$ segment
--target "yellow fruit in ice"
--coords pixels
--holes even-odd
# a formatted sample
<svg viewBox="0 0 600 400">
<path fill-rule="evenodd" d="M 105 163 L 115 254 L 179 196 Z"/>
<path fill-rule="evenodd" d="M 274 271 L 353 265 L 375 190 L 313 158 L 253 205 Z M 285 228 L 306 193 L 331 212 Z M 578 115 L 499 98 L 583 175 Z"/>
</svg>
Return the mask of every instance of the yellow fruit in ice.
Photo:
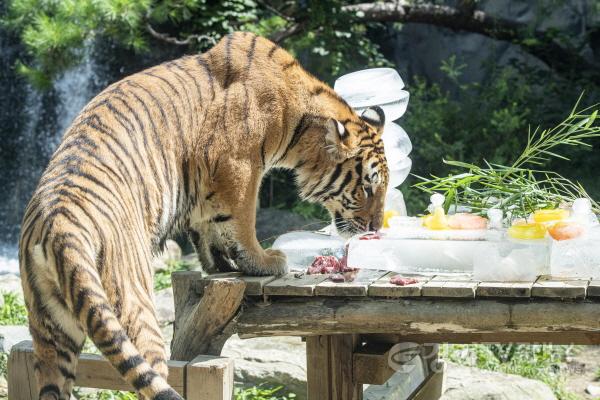
<svg viewBox="0 0 600 400">
<path fill-rule="evenodd" d="M 560 221 L 569 218 L 569 211 L 565 209 L 548 209 L 546 210 L 538 210 L 534 212 L 533 216 L 533 220 L 537 223 L 544 223 L 554 221 Z"/>
<path fill-rule="evenodd" d="M 441 230 L 448 229 L 448 224 L 446 216 L 444 212 L 443 208 L 439 207 L 435 209 L 433 214 L 428 215 L 423 218 L 423 225 L 427 228 L 433 230 Z"/>
<path fill-rule="evenodd" d="M 518 239 L 524 239 L 528 240 L 535 239 L 543 239 L 546 234 L 546 228 L 543 224 L 537 223 L 522 223 L 511 226 L 508 230 L 508 235 L 513 238 Z"/>
<path fill-rule="evenodd" d="M 400 216 L 400 213 L 395 210 L 387 210 L 384 212 L 383 227 L 385 228 L 389 228 L 389 219 L 395 216 Z"/>
</svg>

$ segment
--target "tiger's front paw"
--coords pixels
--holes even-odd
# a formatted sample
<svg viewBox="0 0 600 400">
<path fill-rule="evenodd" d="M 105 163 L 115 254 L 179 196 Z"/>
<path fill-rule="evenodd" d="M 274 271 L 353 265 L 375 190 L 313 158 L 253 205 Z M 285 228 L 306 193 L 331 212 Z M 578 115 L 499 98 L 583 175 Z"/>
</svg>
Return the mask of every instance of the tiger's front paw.
<svg viewBox="0 0 600 400">
<path fill-rule="evenodd" d="M 258 264 L 253 272 L 257 275 L 273 275 L 280 276 L 286 274 L 288 271 L 286 255 L 282 251 L 273 249 L 268 249 L 263 252 L 262 259 Z"/>
</svg>

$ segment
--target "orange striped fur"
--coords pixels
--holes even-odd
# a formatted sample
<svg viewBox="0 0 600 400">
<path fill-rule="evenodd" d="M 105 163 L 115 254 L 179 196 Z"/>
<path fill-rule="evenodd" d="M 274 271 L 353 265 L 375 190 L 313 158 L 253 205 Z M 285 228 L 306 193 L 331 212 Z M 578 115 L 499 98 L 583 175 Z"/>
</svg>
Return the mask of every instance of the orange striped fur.
<svg viewBox="0 0 600 400">
<path fill-rule="evenodd" d="M 139 72 L 108 87 L 89 103 L 71 125 L 52 158 L 26 210 L 22 226 L 19 254 L 22 280 L 34 343 L 40 399 L 68 399 L 72 389 L 77 359 L 87 335 L 144 399 L 180 399 L 166 382 L 167 369 L 163 344 L 153 305 L 151 260 L 166 238 L 178 231 L 187 230 L 205 270 L 237 269 L 252 275 L 285 274 L 285 257 L 280 251 L 262 249 L 255 236 L 255 210 L 261 177 L 272 167 L 295 169 L 301 197 L 322 203 L 330 212 L 339 232 L 346 235 L 380 228 L 388 174 L 381 136 L 384 117 L 381 109 L 369 109 L 361 118 L 329 87 L 306 72 L 290 54 L 268 40 L 249 33 L 233 33 L 203 55 L 188 56 Z"/>
</svg>

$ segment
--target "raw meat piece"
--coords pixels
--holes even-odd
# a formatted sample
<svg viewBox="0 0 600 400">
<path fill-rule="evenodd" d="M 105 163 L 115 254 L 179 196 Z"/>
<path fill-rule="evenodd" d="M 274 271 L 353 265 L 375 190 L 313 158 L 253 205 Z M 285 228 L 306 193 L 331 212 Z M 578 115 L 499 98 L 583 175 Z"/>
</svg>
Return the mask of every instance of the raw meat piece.
<svg viewBox="0 0 600 400">
<path fill-rule="evenodd" d="M 312 264 L 308 269 L 308 274 L 320 274 L 340 272 L 341 268 L 339 260 L 333 256 L 316 256 Z"/>
<path fill-rule="evenodd" d="M 372 232 L 374 233 L 368 233 L 363 235 L 359 237 L 359 240 L 376 240 L 381 239 L 381 236 L 376 232 Z"/>
<path fill-rule="evenodd" d="M 344 275 L 339 273 L 335 273 L 330 275 L 329 278 L 331 281 L 339 283 L 347 281 Z"/>
<path fill-rule="evenodd" d="M 401 286 L 406 286 L 406 285 L 418 283 L 418 280 L 414 278 L 404 277 L 400 275 L 393 276 L 395 277 L 390 278 L 390 283 L 395 284 Z"/>
</svg>

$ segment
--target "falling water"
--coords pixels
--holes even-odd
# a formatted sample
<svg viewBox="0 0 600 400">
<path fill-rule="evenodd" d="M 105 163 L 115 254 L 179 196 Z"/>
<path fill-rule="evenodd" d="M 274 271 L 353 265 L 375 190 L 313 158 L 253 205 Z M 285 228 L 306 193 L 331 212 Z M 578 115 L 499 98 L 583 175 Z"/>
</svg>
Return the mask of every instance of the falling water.
<svg viewBox="0 0 600 400">
<path fill-rule="evenodd" d="M 57 146 L 64 132 L 78 113 L 94 94 L 94 88 L 99 86 L 99 78 L 95 70 L 96 65 L 92 57 L 87 56 L 84 62 L 63 74 L 48 91 L 38 91 L 31 87 L 14 73 L 12 77 L 8 74 L 0 76 L 0 86 L 20 86 L 22 106 L 9 108 L 3 118 L 14 122 L 13 127 L 2 134 L 3 138 L 10 138 L 2 144 L 2 174 L 0 178 L 0 186 L 4 188 L 0 203 L 0 273 L 18 273 L 18 263 L 16 259 L 19 228 L 24 209 L 49 159 Z M 15 93 L 3 93 L 3 103 L 10 103 L 9 95 L 14 97 Z M 13 66 L 15 59 L 9 60 L 4 59 L 3 65 Z M 5 57 L 5 53 L 0 42 L 0 57 Z"/>
</svg>

